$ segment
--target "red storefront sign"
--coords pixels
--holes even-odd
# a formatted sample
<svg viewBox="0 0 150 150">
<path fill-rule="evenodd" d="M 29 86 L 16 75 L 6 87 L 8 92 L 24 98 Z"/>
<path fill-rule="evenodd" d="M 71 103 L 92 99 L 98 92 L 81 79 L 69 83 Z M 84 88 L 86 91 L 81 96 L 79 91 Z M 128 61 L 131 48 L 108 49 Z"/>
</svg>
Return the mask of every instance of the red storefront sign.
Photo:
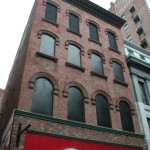
<svg viewBox="0 0 150 150">
<path fill-rule="evenodd" d="M 28 133 L 26 134 L 25 145 L 24 150 L 142 150 L 142 148 L 136 148 L 124 146 L 120 146 L 109 144 L 104 144 L 91 142 L 79 140 L 77 140 L 66 138 L 51 136 L 44 135 L 38 134 Z"/>
</svg>

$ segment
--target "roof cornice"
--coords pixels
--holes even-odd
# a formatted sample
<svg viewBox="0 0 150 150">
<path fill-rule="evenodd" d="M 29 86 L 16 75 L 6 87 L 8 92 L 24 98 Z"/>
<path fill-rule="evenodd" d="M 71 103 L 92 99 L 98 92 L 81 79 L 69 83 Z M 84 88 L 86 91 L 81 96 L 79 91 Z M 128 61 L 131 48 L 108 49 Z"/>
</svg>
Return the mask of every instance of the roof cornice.
<svg viewBox="0 0 150 150">
<path fill-rule="evenodd" d="M 106 22 L 107 22 L 112 25 L 120 29 L 124 24 L 126 21 L 118 16 L 101 7 L 88 0 L 62 0 L 70 4 L 83 10 L 96 17 L 105 21 Z"/>
<path fill-rule="evenodd" d="M 150 51 L 144 49 L 126 40 L 123 40 L 124 44 L 134 49 L 139 51 L 140 52 L 141 52 L 149 56 L 150 56 Z"/>
</svg>

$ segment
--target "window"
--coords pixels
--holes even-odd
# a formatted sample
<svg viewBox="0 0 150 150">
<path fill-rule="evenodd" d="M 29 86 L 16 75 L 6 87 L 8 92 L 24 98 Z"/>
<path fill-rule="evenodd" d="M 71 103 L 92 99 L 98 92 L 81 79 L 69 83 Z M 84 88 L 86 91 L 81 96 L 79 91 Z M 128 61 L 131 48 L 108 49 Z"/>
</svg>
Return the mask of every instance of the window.
<svg viewBox="0 0 150 150">
<path fill-rule="evenodd" d="M 71 120 L 82 122 L 85 122 L 84 109 L 84 98 L 82 93 L 78 88 L 74 87 L 70 87 L 68 90 L 68 119 Z"/>
<path fill-rule="evenodd" d="M 133 21 L 137 24 L 140 20 L 139 16 L 137 14 L 133 19 Z"/>
<path fill-rule="evenodd" d="M 147 119 L 149 130 L 150 132 L 150 118 L 147 118 Z"/>
<path fill-rule="evenodd" d="M 121 18 L 125 20 L 126 20 L 126 16 L 124 15 L 123 14 Z"/>
<path fill-rule="evenodd" d="M 111 128 L 111 122 L 110 115 L 109 104 L 106 98 L 102 95 L 97 95 L 96 98 L 96 106 L 97 120 L 97 124 L 100 126 L 102 126 Z"/>
<path fill-rule="evenodd" d="M 53 94 L 53 87 L 51 83 L 47 79 L 43 78 L 38 78 L 40 79 L 37 79 L 35 83 L 33 96 L 32 103 L 32 112 L 38 113 L 46 115 L 52 115 L 52 110 Z"/>
<path fill-rule="evenodd" d="M 91 55 L 92 67 L 92 71 L 99 74 L 103 75 L 104 74 L 102 61 L 101 57 L 95 54 L 93 54 Z"/>
<path fill-rule="evenodd" d="M 46 8 L 45 15 L 45 19 L 46 19 L 51 22 L 54 23 L 56 23 L 57 17 L 57 6 L 54 5 L 50 3 L 46 3 Z"/>
<path fill-rule="evenodd" d="M 130 34 L 127 38 L 127 41 L 132 42 L 132 38 Z"/>
<path fill-rule="evenodd" d="M 142 102 L 147 105 L 149 105 L 146 93 L 146 89 L 145 84 L 144 82 L 138 81 L 139 86 L 139 90 L 141 97 Z"/>
<path fill-rule="evenodd" d="M 54 57 L 55 55 L 55 39 L 52 37 L 46 34 L 42 34 L 40 48 L 40 52 L 46 54 L 46 55 Z"/>
<path fill-rule="evenodd" d="M 80 66 L 81 68 L 81 51 L 77 46 L 73 45 L 70 44 L 68 48 L 68 62 L 77 66 Z"/>
<path fill-rule="evenodd" d="M 142 27 L 140 27 L 137 29 L 137 33 L 140 37 L 144 32 L 144 31 Z"/>
<path fill-rule="evenodd" d="M 114 75 L 116 80 L 121 81 L 125 82 L 124 81 L 124 79 L 122 67 L 119 63 L 115 62 L 113 62 L 113 69 Z"/>
<path fill-rule="evenodd" d="M 129 11 L 132 13 L 134 13 L 136 10 L 134 6 L 132 6 Z"/>
<path fill-rule="evenodd" d="M 120 111 L 121 121 L 122 125 L 122 129 L 125 131 L 135 132 L 134 131 L 133 122 L 130 108 L 128 104 L 124 101 L 120 101 L 119 105 Z"/>
<path fill-rule="evenodd" d="M 78 16 L 75 15 L 70 13 L 69 16 L 69 30 L 75 32 L 75 33 L 79 33 L 79 20 Z"/>
<path fill-rule="evenodd" d="M 97 42 L 99 42 L 98 30 L 96 25 L 92 23 L 89 23 L 90 39 L 91 39 Z"/>
<path fill-rule="evenodd" d="M 144 38 L 141 42 L 141 47 L 145 49 L 146 47 L 147 49 L 148 45 L 146 39 Z"/>
<path fill-rule="evenodd" d="M 129 30 L 127 23 L 124 27 L 124 29 L 127 33 Z"/>
<path fill-rule="evenodd" d="M 117 46 L 115 34 L 111 32 L 108 32 L 108 34 L 109 44 L 111 49 L 118 50 L 118 47 Z"/>
</svg>

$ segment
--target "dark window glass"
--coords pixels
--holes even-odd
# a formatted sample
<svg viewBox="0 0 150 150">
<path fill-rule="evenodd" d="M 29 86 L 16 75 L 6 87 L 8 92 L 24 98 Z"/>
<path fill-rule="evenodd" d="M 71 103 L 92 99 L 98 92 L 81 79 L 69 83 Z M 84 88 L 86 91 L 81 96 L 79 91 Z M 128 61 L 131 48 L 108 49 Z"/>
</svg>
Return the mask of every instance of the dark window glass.
<svg viewBox="0 0 150 150">
<path fill-rule="evenodd" d="M 134 20 L 135 23 L 138 23 L 140 20 L 139 16 L 137 16 L 139 15 L 135 16 L 133 20 Z"/>
<path fill-rule="evenodd" d="M 102 61 L 101 58 L 102 57 L 97 56 L 99 55 L 93 54 L 91 55 L 92 65 L 92 71 L 98 73 L 98 74 L 102 74 L 103 75 L 104 74 Z"/>
<path fill-rule="evenodd" d="M 89 23 L 90 37 L 92 39 L 98 42 L 99 42 L 99 39 L 97 26 L 91 23 Z"/>
<path fill-rule="evenodd" d="M 116 62 L 113 62 L 113 68 L 115 79 L 120 81 L 124 81 L 123 70 L 122 71 L 122 66 Z"/>
<path fill-rule="evenodd" d="M 84 98 L 82 93 L 79 89 L 74 87 L 70 87 L 68 91 L 68 119 L 71 120 L 82 122 L 86 121 L 85 120 L 84 111 Z"/>
<path fill-rule="evenodd" d="M 110 47 L 111 48 L 115 50 L 118 50 L 116 40 L 115 34 L 111 33 L 112 32 L 108 32 L 109 43 Z"/>
<path fill-rule="evenodd" d="M 142 102 L 147 105 L 149 104 L 147 98 L 146 94 L 146 90 L 144 82 L 140 82 L 139 80 L 138 84 L 139 82 L 139 87 L 141 96 Z"/>
<path fill-rule="evenodd" d="M 143 39 L 141 42 L 141 47 L 145 49 L 146 47 L 147 49 L 148 45 L 146 39 Z"/>
<path fill-rule="evenodd" d="M 120 101 L 119 105 L 120 109 L 121 121 L 122 125 L 122 129 L 126 131 L 134 132 L 133 122 L 131 112 L 129 105 L 125 102 L 124 101 Z"/>
<path fill-rule="evenodd" d="M 127 38 L 127 41 L 132 42 L 132 38 L 130 34 Z"/>
<path fill-rule="evenodd" d="M 142 27 L 139 27 L 137 30 L 137 33 L 140 37 L 143 33 L 144 35 L 144 31 Z"/>
<path fill-rule="evenodd" d="M 132 13 L 134 13 L 136 10 L 134 6 L 132 6 L 129 11 Z"/>
<path fill-rule="evenodd" d="M 56 23 L 57 17 L 57 7 L 55 5 L 48 3 L 46 3 L 46 7 L 45 16 L 46 19 L 54 23 Z"/>
<path fill-rule="evenodd" d="M 44 34 L 43 33 L 41 39 L 40 52 L 50 56 L 54 57 L 55 53 L 55 39 L 52 37 L 48 35 Z"/>
<path fill-rule="evenodd" d="M 69 45 L 68 50 L 68 62 L 77 66 L 81 66 L 81 52 L 79 48 L 74 45 Z"/>
<path fill-rule="evenodd" d="M 110 115 L 109 104 L 106 98 L 102 95 L 97 95 L 96 98 L 96 108 L 97 118 L 97 122 L 99 126 L 110 127 L 111 127 L 111 122 Z"/>
<path fill-rule="evenodd" d="M 147 119 L 149 130 L 150 132 L 150 118 L 147 118 Z"/>
<path fill-rule="evenodd" d="M 69 14 L 69 29 L 74 32 L 79 33 L 79 20 L 78 16 L 77 16 L 73 14 Z"/>
<path fill-rule="evenodd" d="M 48 115 L 52 115 L 52 109 L 53 93 L 53 88 L 52 84 L 46 79 L 44 78 L 41 78 L 37 79 L 35 83 L 33 96 L 32 105 L 32 112 Z"/>
</svg>

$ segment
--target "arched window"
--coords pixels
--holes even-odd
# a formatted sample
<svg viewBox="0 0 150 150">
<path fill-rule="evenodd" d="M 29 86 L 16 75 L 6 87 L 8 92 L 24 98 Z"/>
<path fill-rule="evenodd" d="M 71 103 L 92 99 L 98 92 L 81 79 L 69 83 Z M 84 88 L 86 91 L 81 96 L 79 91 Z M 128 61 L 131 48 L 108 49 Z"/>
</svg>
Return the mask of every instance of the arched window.
<svg viewBox="0 0 150 150">
<path fill-rule="evenodd" d="M 42 34 L 41 38 L 40 51 L 40 52 L 49 56 L 55 57 L 55 39 L 51 36 L 46 34 Z"/>
<path fill-rule="evenodd" d="M 77 47 L 77 46 L 70 44 L 68 48 L 68 62 L 77 66 L 80 66 L 81 68 L 81 52 L 80 48 Z"/>
<path fill-rule="evenodd" d="M 38 78 L 35 83 L 33 96 L 32 103 L 32 112 L 48 115 L 52 115 L 52 111 L 53 95 L 53 87 L 49 80 L 48 80 L 44 78 Z"/>
<path fill-rule="evenodd" d="M 122 129 L 126 131 L 134 132 L 133 122 L 130 108 L 128 104 L 124 101 L 120 101 L 119 103 L 120 113 L 121 117 Z"/>
<path fill-rule="evenodd" d="M 124 83 L 124 78 L 122 66 L 118 63 L 117 62 L 113 62 L 113 70 L 115 78 L 115 79 L 119 81 L 123 81 Z"/>
<path fill-rule="evenodd" d="M 92 67 L 92 72 L 97 73 L 101 75 L 104 75 L 104 73 L 102 61 L 101 57 L 95 54 L 93 54 L 91 55 Z"/>
<path fill-rule="evenodd" d="M 75 33 L 79 33 L 79 17 L 77 15 L 70 13 L 69 14 L 69 30 L 75 32 Z"/>
<path fill-rule="evenodd" d="M 98 28 L 96 25 L 90 22 L 89 24 L 90 38 L 91 39 L 97 42 L 99 42 Z"/>
<path fill-rule="evenodd" d="M 56 6 L 52 4 L 47 2 L 46 5 L 45 18 L 47 20 L 53 23 L 56 23 L 57 19 L 57 6 Z"/>
<path fill-rule="evenodd" d="M 97 124 L 100 126 L 107 127 L 111 128 L 111 122 L 110 113 L 109 104 L 106 98 L 102 95 L 97 95 L 96 98 L 96 106 L 97 120 Z"/>
<path fill-rule="evenodd" d="M 84 98 L 82 93 L 78 88 L 74 87 L 70 87 L 68 90 L 68 119 L 71 120 L 82 122 L 85 122 L 84 107 Z"/>
<path fill-rule="evenodd" d="M 118 50 L 116 39 L 116 35 L 112 32 L 108 32 L 108 36 L 110 48 L 114 50 Z"/>
</svg>

